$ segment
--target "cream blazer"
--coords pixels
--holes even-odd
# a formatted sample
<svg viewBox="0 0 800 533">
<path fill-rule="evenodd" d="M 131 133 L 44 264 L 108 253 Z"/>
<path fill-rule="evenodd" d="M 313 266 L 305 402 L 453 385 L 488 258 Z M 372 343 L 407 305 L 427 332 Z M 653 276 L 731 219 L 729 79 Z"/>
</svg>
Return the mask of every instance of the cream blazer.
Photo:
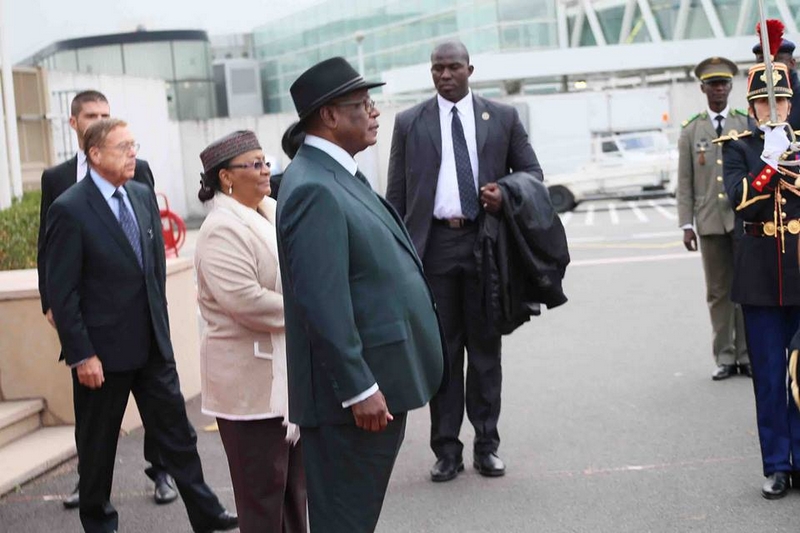
<svg viewBox="0 0 800 533">
<path fill-rule="evenodd" d="M 286 414 L 285 376 L 273 379 L 273 356 L 282 357 L 285 370 L 284 318 L 275 232 L 275 201 L 267 197 L 258 208 L 264 217 L 221 193 L 216 193 L 211 211 L 203 223 L 198 236 L 195 255 L 199 309 L 207 324 L 201 339 L 201 372 L 202 410 L 205 414 L 233 420 L 250 420 L 279 417 Z M 271 398 L 274 393 L 280 400 Z"/>
</svg>

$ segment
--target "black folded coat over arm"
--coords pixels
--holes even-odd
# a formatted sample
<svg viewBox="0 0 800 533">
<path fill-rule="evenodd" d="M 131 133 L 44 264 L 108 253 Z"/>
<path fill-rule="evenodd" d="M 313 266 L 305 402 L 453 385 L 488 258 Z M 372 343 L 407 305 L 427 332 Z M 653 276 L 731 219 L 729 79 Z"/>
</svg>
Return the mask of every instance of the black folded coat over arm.
<svg viewBox="0 0 800 533">
<path fill-rule="evenodd" d="M 488 321 L 499 334 L 508 334 L 535 315 L 540 315 L 540 303 L 552 309 L 568 301 L 562 289 L 562 280 L 570 260 L 566 236 L 562 223 L 552 205 L 546 186 L 530 174 L 521 172 L 510 174 L 498 180 L 503 196 L 503 209 L 499 215 L 488 214 L 483 217 L 475 250 L 484 298 L 484 307 Z"/>
</svg>

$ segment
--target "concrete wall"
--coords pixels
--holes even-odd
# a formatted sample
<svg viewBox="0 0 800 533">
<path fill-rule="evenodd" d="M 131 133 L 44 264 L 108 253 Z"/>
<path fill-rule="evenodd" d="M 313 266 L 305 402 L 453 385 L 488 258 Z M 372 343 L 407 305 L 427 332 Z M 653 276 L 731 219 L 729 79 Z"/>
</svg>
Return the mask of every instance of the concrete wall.
<svg viewBox="0 0 800 533">
<path fill-rule="evenodd" d="M 0 400 L 9 400 L 40 397 L 46 400 L 44 423 L 48 425 L 74 424 L 72 383 L 69 369 L 58 361 L 60 346 L 57 334 L 42 315 L 37 285 L 37 273 L 34 269 L 0 272 Z M 192 259 L 181 258 L 167 260 L 167 295 L 172 339 L 183 395 L 190 398 L 200 393 L 200 372 L 198 318 Z M 123 422 L 123 430 L 129 431 L 141 425 L 137 408 L 131 398 Z"/>
</svg>

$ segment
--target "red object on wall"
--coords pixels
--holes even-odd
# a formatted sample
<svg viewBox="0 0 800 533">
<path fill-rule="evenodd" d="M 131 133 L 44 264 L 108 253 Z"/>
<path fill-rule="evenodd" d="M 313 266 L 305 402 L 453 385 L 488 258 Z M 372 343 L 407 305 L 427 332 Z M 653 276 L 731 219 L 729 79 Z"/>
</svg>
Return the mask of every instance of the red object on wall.
<svg viewBox="0 0 800 533">
<path fill-rule="evenodd" d="M 184 222 L 180 216 L 170 210 L 167 197 L 162 193 L 157 193 L 162 228 L 162 232 L 165 248 L 165 253 L 166 257 L 178 257 L 178 252 L 184 243 L 186 235 L 186 227 Z"/>
</svg>

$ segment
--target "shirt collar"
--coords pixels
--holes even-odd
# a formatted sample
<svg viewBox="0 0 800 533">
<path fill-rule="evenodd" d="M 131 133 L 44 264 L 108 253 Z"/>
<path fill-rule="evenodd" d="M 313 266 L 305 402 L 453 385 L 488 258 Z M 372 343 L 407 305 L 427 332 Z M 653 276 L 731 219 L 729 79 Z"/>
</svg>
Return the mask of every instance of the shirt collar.
<svg viewBox="0 0 800 533">
<path fill-rule="evenodd" d="M 715 112 L 713 111 L 709 108 L 707 108 L 708 115 L 713 123 L 714 122 L 717 115 L 722 115 L 724 120 L 725 118 L 726 120 L 730 109 L 730 105 L 726 105 L 726 107 L 720 112 Z"/>
<path fill-rule="evenodd" d="M 470 117 L 473 112 L 473 101 L 471 91 L 470 89 L 468 92 L 462 99 L 455 103 L 452 102 L 446 99 L 437 93 L 437 101 L 440 110 L 445 113 L 451 113 L 454 106 L 457 108 L 461 115 Z"/>
<path fill-rule="evenodd" d="M 94 169 L 90 167 L 90 176 L 96 186 L 97 186 L 106 202 L 110 201 L 117 188 L 104 178 L 97 173 Z M 123 187 L 118 187 L 122 194 L 124 199 L 127 195 L 127 193 Z"/>
<path fill-rule="evenodd" d="M 317 136 L 307 134 L 303 143 L 323 151 L 331 157 L 353 176 L 355 176 L 358 170 L 357 162 L 341 147 L 327 140 Z"/>
</svg>

